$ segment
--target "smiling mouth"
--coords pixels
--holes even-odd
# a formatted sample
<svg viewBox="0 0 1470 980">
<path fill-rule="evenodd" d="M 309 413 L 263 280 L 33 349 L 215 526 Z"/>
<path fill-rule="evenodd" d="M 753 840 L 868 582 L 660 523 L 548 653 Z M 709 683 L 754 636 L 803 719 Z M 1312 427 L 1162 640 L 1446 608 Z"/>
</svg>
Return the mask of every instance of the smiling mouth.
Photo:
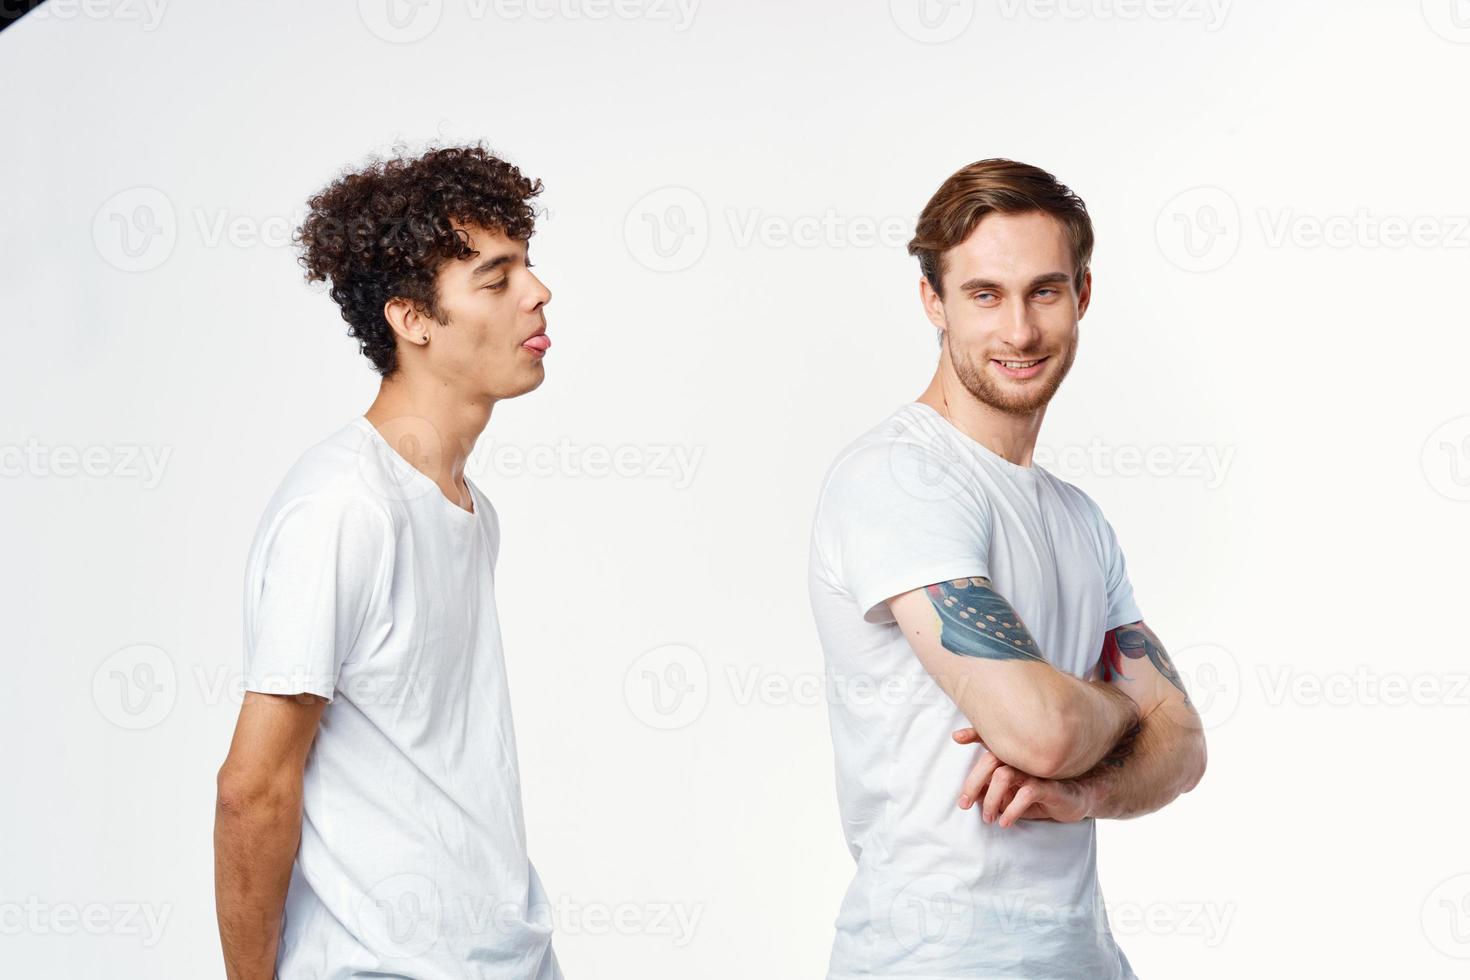
<svg viewBox="0 0 1470 980">
<path fill-rule="evenodd" d="M 1049 358 L 1045 357 L 1022 360 L 1013 360 L 991 359 L 992 363 L 998 365 L 1002 373 L 1009 377 L 1021 379 L 1032 377 L 1039 373 L 1044 362 Z"/>
</svg>

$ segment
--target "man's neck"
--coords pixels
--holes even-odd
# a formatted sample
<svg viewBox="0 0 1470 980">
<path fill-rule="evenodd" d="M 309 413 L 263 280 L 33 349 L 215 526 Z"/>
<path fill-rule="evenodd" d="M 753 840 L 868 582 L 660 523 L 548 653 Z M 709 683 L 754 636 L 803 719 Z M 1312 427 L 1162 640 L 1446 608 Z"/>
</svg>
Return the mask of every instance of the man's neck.
<svg viewBox="0 0 1470 980">
<path fill-rule="evenodd" d="M 469 507 L 467 487 L 462 487 L 462 476 L 470 453 L 489 420 L 494 402 L 465 399 L 448 389 L 427 390 L 404 379 L 383 380 L 378 396 L 364 414 L 404 458 L 436 483 L 450 500 Z"/>
<path fill-rule="evenodd" d="M 1005 412 L 983 402 L 970 393 L 942 360 L 930 384 L 916 400 L 933 408 L 963 433 L 1001 457 L 1019 466 L 1031 467 L 1033 453 L 1045 413 L 1045 406 L 1022 415 Z"/>
</svg>

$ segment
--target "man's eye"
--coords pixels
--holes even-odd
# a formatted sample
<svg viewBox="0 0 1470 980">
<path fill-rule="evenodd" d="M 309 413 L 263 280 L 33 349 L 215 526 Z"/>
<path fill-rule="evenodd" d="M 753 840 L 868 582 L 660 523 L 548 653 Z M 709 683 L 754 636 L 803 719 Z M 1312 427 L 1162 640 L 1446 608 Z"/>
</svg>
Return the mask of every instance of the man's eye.
<svg viewBox="0 0 1470 980">
<path fill-rule="evenodd" d="M 503 279 L 493 283 L 488 284 L 483 288 L 499 291 L 504 289 L 508 281 Z"/>
<path fill-rule="evenodd" d="M 976 293 L 975 298 L 977 301 L 988 302 L 994 299 L 995 294 L 990 292 Z"/>
<path fill-rule="evenodd" d="M 1046 288 L 1038 291 L 1036 295 L 1040 296 L 1049 297 L 1057 294 L 1057 290 L 1050 288 Z"/>
</svg>

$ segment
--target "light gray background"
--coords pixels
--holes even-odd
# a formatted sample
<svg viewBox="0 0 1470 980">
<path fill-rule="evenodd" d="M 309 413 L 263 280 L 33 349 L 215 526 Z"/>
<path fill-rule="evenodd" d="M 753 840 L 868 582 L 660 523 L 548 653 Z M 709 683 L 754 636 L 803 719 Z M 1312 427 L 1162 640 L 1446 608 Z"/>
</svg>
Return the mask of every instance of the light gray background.
<svg viewBox="0 0 1470 980">
<path fill-rule="evenodd" d="M 1078 0 L 818 3 L 549 0 L 217 4 L 57 0 L 0 36 L 5 115 L 0 454 L 4 533 L 4 806 L 0 821 L 0 964 L 7 975 L 133 978 L 218 976 L 210 838 L 214 781 L 238 707 L 242 566 L 261 508 L 295 456 L 367 407 L 377 383 L 322 291 L 303 286 L 288 237 L 307 195 L 373 149 L 481 138 L 548 185 L 532 257 L 552 290 L 546 383 L 496 411 L 470 468 L 505 525 L 499 582 L 533 857 L 560 906 L 556 944 L 569 978 L 819 977 L 850 866 L 837 819 L 818 649 L 805 598 L 807 529 L 819 477 L 839 447 L 922 389 L 937 354 L 903 242 L 929 193 L 964 162 L 1000 154 L 1044 165 L 1086 197 L 1098 227 L 1094 298 L 1077 363 L 1048 416 L 1042 451 L 1101 503 L 1124 544 L 1141 608 L 1179 660 L 1210 725 L 1210 772 L 1198 790 L 1157 816 L 1100 827 L 1101 873 L 1117 936 L 1142 976 L 1462 976 L 1470 956 L 1470 869 L 1460 757 L 1470 710 L 1463 618 L 1470 530 L 1470 399 L 1464 286 L 1470 252 L 1463 97 L 1470 75 L 1470 4 Z M 588 475 L 620 446 L 621 473 Z"/>
</svg>

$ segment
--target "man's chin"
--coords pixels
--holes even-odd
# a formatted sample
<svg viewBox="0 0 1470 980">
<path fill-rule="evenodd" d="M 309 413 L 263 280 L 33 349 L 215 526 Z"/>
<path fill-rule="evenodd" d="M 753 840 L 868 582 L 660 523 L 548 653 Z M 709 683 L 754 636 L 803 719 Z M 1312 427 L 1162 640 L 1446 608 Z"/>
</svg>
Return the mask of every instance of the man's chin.
<svg viewBox="0 0 1470 980">
<path fill-rule="evenodd" d="M 992 398 L 982 399 L 996 409 L 1011 415 L 1022 416 L 1029 416 L 1045 408 L 1051 400 L 1051 394 L 1040 396 L 1027 393 L 1011 397 L 1000 395 Z"/>
<path fill-rule="evenodd" d="M 491 400 L 497 402 L 515 398 L 533 391 L 539 387 L 545 381 L 545 371 L 538 362 L 535 368 L 513 379 L 504 379 L 491 390 Z"/>
<path fill-rule="evenodd" d="M 546 372 L 544 366 L 538 361 L 534 366 L 532 373 L 525 379 L 525 385 L 519 393 L 520 394 L 528 393 L 540 387 L 545 380 L 546 376 Z"/>
<path fill-rule="evenodd" d="M 966 386 L 977 399 L 995 409 L 1014 415 L 1030 415 L 1047 406 L 1059 387 L 1059 379 L 1054 379 L 1055 366 L 1044 372 L 1027 379 L 1014 379 L 988 365 L 986 373 Z"/>
</svg>

